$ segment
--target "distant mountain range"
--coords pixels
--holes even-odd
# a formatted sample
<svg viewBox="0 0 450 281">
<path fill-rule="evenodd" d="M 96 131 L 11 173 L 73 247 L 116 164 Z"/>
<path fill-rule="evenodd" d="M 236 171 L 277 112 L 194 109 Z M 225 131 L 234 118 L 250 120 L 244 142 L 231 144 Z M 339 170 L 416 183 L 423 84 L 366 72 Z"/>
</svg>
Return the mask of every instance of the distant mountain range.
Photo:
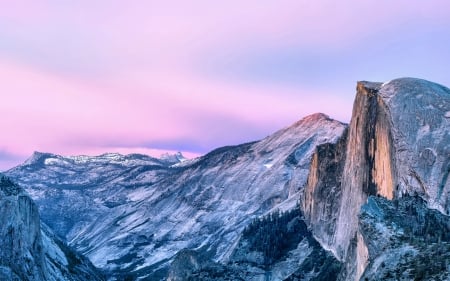
<svg viewBox="0 0 450 281">
<path fill-rule="evenodd" d="M 0 227 L 0 233 L 9 233 L 11 226 L 18 241 L 38 240 L 24 247 L 11 246 L 0 253 L 0 276 L 14 276 L 20 280 L 324 280 L 450 280 L 450 89 L 421 79 L 403 78 L 384 83 L 358 82 L 352 118 L 349 125 L 331 119 L 322 113 L 310 115 L 260 141 L 220 148 L 196 159 L 185 159 L 181 154 L 167 155 L 159 159 L 137 154 L 128 155 L 106 154 L 97 157 L 81 156 L 68 157 L 36 152 L 25 163 L 5 172 L 4 182 L 20 191 L 10 193 L 8 187 L 0 195 L 0 218 L 13 217 Z M 23 216 L 31 211 L 33 224 L 23 223 Z M 31 260 L 26 267 L 14 266 L 17 260 Z M 76 256 L 76 267 L 63 259 Z M 37 210 L 25 191 L 37 204 L 42 224 Z"/>
</svg>

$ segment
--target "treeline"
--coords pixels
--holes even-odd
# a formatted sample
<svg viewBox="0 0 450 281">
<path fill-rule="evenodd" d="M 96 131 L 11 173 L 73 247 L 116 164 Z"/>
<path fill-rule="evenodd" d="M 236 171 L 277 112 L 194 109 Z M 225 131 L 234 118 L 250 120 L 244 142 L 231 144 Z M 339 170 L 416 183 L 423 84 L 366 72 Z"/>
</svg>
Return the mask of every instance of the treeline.
<svg viewBox="0 0 450 281">
<path fill-rule="evenodd" d="M 402 214 L 401 218 L 396 221 L 404 230 L 404 239 L 411 240 L 421 240 L 430 243 L 450 242 L 450 220 L 446 216 L 435 210 L 428 209 L 424 200 L 417 195 L 412 196 L 405 196 L 400 199 L 394 199 L 393 202 L 395 207 L 394 212 L 389 214 L 392 217 L 398 216 L 398 212 Z"/>
<path fill-rule="evenodd" d="M 300 208 L 296 207 L 295 209 L 285 212 L 276 211 L 264 217 L 255 219 L 243 230 L 243 238 L 249 242 L 251 251 L 257 251 L 262 253 L 264 258 L 264 265 L 269 266 L 284 256 L 288 252 L 297 246 L 300 241 L 306 236 L 310 235 L 304 222 L 301 218 Z"/>
<path fill-rule="evenodd" d="M 4 192 L 6 196 L 14 195 L 18 195 L 20 193 L 21 189 L 18 185 L 14 183 L 11 179 L 1 174 L 0 175 L 0 190 Z"/>
</svg>

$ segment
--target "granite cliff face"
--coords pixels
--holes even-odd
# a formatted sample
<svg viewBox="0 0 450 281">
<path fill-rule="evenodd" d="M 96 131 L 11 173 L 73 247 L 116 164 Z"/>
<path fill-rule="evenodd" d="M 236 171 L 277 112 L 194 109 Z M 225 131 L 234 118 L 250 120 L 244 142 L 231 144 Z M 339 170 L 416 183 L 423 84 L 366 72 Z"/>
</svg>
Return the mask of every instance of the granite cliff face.
<svg viewBox="0 0 450 281">
<path fill-rule="evenodd" d="M 346 262 L 347 267 L 343 278 L 350 280 L 359 280 L 370 260 L 370 255 L 364 235 L 358 230 L 359 214 L 362 205 L 366 203 L 369 196 L 380 196 L 387 199 L 400 198 L 406 195 L 418 194 L 426 200 L 428 207 L 437 209 L 446 214 L 449 212 L 449 198 L 450 183 L 448 179 L 450 155 L 450 90 L 442 86 L 420 79 L 404 78 L 384 83 L 358 82 L 352 118 L 349 128 L 347 139 L 342 138 L 337 146 L 319 146 L 313 158 L 302 204 L 306 219 L 316 237 L 324 247 L 331 250 L 339 260 Z"/>
<path fill-rule="evenodd" d="M 25 193 L 23 189 L 4 176 L 0 176 L 0 276 L 0 280 L 23 281 L 60 281 L 69 280 L 73 281 L 90 280 L 103 280 L 102 276 L 97 271 L 86 259 L 81 257 L 66 246 L 63 242 L 59 240 L 46 228 L 42 229 L 38 209 L 29 196 Z"/>
<path fill-rule="evenodd" d="M 29 197 L 24 194 L 23 190 L 11 182 L 7 178 L 1 177 L 0 210 L 0 224 L 1 222 L 0 234 L 2 238 L 0 241 L 1 254 L 2 275 L 11 277 L 17 280 L 25 279 L 32 280 L 43 280 L 48 279 L 44 256 L 43 248 L 42 235 L 40 229 L 40 222 L 37 208 Z"/>
<path fill-rule="evenodd" d="M 106 154 L 98 157 L 65 157 L 44 153 L 36 153 L 25 163 L 6 173 L 22 184 L 36 201 L 46 223 L 97 266 L 109 273 L 109 280 L 368 280 L 448 279 L 448 261 L 424 271 L 423 266 L 427 259 L 438 254 L 446 261 L 450 229 L 450 89 L 418 78 L 401 78 L 386 83 L 358 82 L 351 123 L 347 126 L 322 114 L 314 114 L 260 141 L 236 146 L 220 148 L 198 159 L 184 160 L 180 154 L 157 159 L 141 155 Z M 32 265 L 17 270 L 44 277 L 41 249 L 39 231 L 31 238 Z M 21 208 L 29 209 L 27 217 L 36 217 L 37 211 L 22 199 Z M 297 202 L 301 211 L 297 214 Z"/>
</svg>

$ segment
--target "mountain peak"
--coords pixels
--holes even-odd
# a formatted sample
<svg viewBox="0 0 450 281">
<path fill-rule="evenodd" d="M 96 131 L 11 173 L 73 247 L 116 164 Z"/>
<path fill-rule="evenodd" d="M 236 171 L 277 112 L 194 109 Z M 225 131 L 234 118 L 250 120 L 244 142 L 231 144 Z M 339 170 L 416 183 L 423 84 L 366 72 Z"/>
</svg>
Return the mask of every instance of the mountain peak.
<svg viewBox="0 0 450 281">
<path fill-rule="evenodd" d="M 333 127 L 342 125 L 346 125 L 346 124 L 331 118 L 331 117 L 326 114 L 322 113 L 315 113 L 304 117 L 287 128 L 288 130 L 289 128 L 306 127 L 331 126 Z"/>
<path fill-rule="evenodd" d="M 384 85 L 383 83 L 379 82 L 361 81 L 358 81 L 357 84 L 357 91 L 360 92 L 369 92 L 378 91 L 382 85 Z"/>
<path fill-rule="evenodd" d="M 381 83 L 382 82 L 358 81 L 357 84 L 357 88 L 358 92 L 379 92 L 383 98 L 389 98 L 395 95 L 410 94 L 421 94 L 425 93 L 432 92 L 436 94 L 447 96 L 450 94 L 450 90 L 444 86 L 433 82 L 422 79 L 409 77 L 403 77 Z"/>
<path fill-rule="evenodd" d="M 31 165 L 39 163 L 43 161 L 47 158 L 52 157 L 58 157 L 57 155 L 49 153 L 34 151 L 32 155 L 22 164 L 25 165 Z"/>
<path fill-rule="evenodd" d="M 323 113 L 318 112 L 307 116 L 303 118 L 302 117 L 302 121 L 311 122 L 316 122 L 322 120 L 331 120 L 331 118 L 327 115 Z"/>
<path fill-rule="evenodd" d="M 387 82 L 383 83 L 379 91 L 381 96 L 386 99 L 390 99 L 394 96 L 399 96 L 403 99 L 416 98 L 420 99 L 425 97 L 431 95 L 435 96 L 432 101 L 423 101 L 426 102 L 439 103 L 440 98 L 444 98 L 448 99 L 450 95 L 450 89 L 446 88 L 446 87 L 436 83 L 422 79 L 414 78 L 400 78 Z"/>
<path fill-rule="evenodd" d="M 158 158 L 161 160 L 165 162 L 174 165 L 172 164 L 177 164 L 183 162 L 188 159 L 180 152 L 179 152 L 171 154 L 172 153 L 164 153 Z"/>
</svg>

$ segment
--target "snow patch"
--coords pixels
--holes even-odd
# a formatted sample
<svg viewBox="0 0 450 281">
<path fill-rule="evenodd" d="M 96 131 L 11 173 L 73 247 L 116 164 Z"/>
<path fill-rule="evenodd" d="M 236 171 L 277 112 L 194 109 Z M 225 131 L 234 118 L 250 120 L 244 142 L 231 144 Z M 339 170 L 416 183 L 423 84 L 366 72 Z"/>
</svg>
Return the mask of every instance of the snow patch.
<svg viewBox="0 0 450 281">
<path fill-rule="evenodd" d="M 418 134 L 418 138 L 421 138 L 429 134 L 430 130 L 430 126 L 427 124 L 424 125 L 419 129 Z"/>
<path fill-rule="evenodd" d="M 53 158 L 48 158 L 44 160 L 44 164 L 47 165 L 52 165 L 60 163 L 60 160 Z"/>
<path fill-rule="evenodd" d="M 147 188 L 139 188 L 134 191 L 127 196 L 128 199 L 133 202 L 141 200 L 150 196 L 151 195 L 153 191 Z"/>
<path fill-rule="evenodd" d="M 45 191 L 43 190 L 35 189 L 31 189 L 31 188 L 27 190 L 27 192 L 33 200 L 40 199 L 38 198 L 43 198 L 45 195 Z"/>
<path fill-rule="evenodd" d="M 68 262 L 65 255 L 62 251 L 55 243 L 55 242 L 48 237 L 45 232 L 42 232 L 42 238 L 43 246 L 48 256 L 49 256 L 53 259 L 58 261 L 65 266 L 67 266 Z"/>
<path fill-rule="evenodd" d="M 390 83 L 392 80 L 390 80 L 388 81 L 383 83 L 382 86 L 382 87 Z"/>
</svg>

